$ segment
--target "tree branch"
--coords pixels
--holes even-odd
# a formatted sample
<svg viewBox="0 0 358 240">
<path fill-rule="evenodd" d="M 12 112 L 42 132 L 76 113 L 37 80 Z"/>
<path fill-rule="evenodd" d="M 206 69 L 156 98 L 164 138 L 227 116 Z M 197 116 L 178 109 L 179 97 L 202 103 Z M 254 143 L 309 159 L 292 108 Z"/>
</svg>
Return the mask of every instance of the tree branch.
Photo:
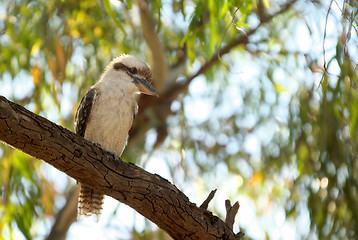
<svg viewBox="0 0 358 240">
<path fill-rule="evenodd" d="M 240 206 L 238 202 L 236 202 L 232 207 L 230 200 L 226 200 L 225 202 L 226 212 L 226 216 L 225 223 L 231 228 L 229 229 L 233 229 L 234 219 L 238 211 Z"/>
<path fill-rule="evenodd" d="M 139 10 L 143 34 L 143 36 L 148 46 L 151 51 L 152 57 L 152 64 L 153 64 L 152 68 L 155 81 L 155 87 L 159 94 L 161 93 L 165 86 L 167 74 L 168 69 L 164 51 L 161 43 L 157 34 L 155 30 L 155 23 L 152 16 L 151 11 L 149 10 L 147 2 L 144 0 L 137 0 L 137 4 L 139 8 Z"/>
<path fill-rule="evenodd" d="M 217 189 L 213 190 L 212 190 L 205 201 L 200 205 L 200 208 L 205 209 L 207 209 L 210 201 L 212 200 L 217 190 Z"/>
<path fill-rule="evenodd" d="M 249 30 L 228 44 L 224 47 L 220 49 L 214 54 L 210 60 L 203 65 L 201 67 L 196 73 L 186 79 L 183 83 L 179 83 L 175 84 L 166 92 L 164 97 L 165 101 L 168 101 L 168 98 L 173 100 L 185 89 L 186 89 L 193 79 L 200 75 L 204 73 L 219 61 L 223 55 L 225 55 L 230 52 L 234 48 L 242 44 L 246 45 L 248 42 L 250 36 L 257 32 L 258 29 L 263 25 L 271 21 L 275 17 L 289 10 L 292 6 L 298 0 L 291 0 L 282 6 L 282 8 L 273 14 L 266 17 L 261 20 L 260 24 L 254 28 Z"/>
<path fill-rule="evenodd" d="M 173 101 L 177 98 L 179 94 L 185 91 L 193 79 L 204 73 L 217 63 L 218 63 L 221 57 L 227 54 L 240 45 L 247 45 L 249 42 L 249 37 L 256 33 L 263 25 L 270 22 L 275 17 L 288 11 L 298 0 L 291 0 L 285 4 L 276 12 L 263 18 L 257 26 L 247 31 L 233 40 L 225 46 L 221 48 L 213 55 L 211 59 L 201 66 L 201 68 L 195 73 L 182 82 L 177 82 L 165 88 L 163 93 L 160 94 L 160 98 L 153 98 L 149 96 L 143 95 L 140 97 L 139 106 L 139 113 L 135 125 L 131 134 L 131 139 L 137 139 L 139 134 L 140 135 L 148 129 L 141 128 L 139 132 L 137 126 L 143 126 L 143 122 L 148 122 L 148 117 L 145 113 L 148 108 L 155 112 L 157 126 L 149 126 L 156 128 L 161 138 L 157 140 L 156 146 L 158 146 L 165 138 L 167 134 L 165 123 L 165 119 L 172 114 L 170 107 Z M 133 144 L 133 142 L 129 142 L 129 146 Z"/>
<path fill-rule="evenodd" d="M 77 217 L 77 204 L 79 192 L 79 187 L 78 187 L 73 186 L 71 190 L 64 206 L 61 210 L 57 215 L 55 221 L 49 234 L 46 239 L 47 240 L 65 240 L 68 230 L 72 224 L 72 223 L 76 221 Z"/>
<path fill-rule="evenodd" d="M 106 194 L 131 207 L 157 225 L 175 239 L 239 239 L 239 235 L 234 234 L 228 225 L 206 210 L 198 207 L 187 198 L 184 194 L 168 181 L 156 174 L 152 174 L 140 168 L 133 164 L 115 160 L 115 156 L 76 134 L 44 118 L 33 113 L 1 96 L 0 97 L 0 140 L 9 145 L 46 162 L 73 178 Z"/>
</svg>

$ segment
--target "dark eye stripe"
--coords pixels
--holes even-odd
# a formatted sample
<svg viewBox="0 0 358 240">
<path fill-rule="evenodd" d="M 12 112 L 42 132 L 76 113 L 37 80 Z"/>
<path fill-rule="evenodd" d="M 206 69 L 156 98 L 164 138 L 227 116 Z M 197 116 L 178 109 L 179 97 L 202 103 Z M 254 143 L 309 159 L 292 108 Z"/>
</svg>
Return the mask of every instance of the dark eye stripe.
<svg viewBox="0 0 358 240">
<path fill-rule="evenodd" d="M 137 74 L 143 77 L 147 82 L 151 83 L 152 81 L 152 74 L 149 68 L 141 69 L 143 68 L 138 69 L 135 67 L 130 68 L 121 63 L 117 63 L 119 62 L 113 64 L 113 69 L 115 69 L 117 71 L 121 70 L 125 71 L 129 74 L 131 75 L 133 74 Z"/>
<path fill-rule="evenodd" d="M 123 70 L 127 71 L 132 74 L 137 74 L 138 72 L 137 68 L 133 67 L 134 68 L 130 68 L 121 63 L 115 63 L 113 66 L 114 69 L 117 70 Z"/>
<path fill-rule="evenodd" d="M 128 68 L 124 65 L 121 63 L 115 63 L 113 66 L 114 69 L 117 70 L 122 70 L 120 69 L 124 70 L 127 70 Z"/>
</svg>

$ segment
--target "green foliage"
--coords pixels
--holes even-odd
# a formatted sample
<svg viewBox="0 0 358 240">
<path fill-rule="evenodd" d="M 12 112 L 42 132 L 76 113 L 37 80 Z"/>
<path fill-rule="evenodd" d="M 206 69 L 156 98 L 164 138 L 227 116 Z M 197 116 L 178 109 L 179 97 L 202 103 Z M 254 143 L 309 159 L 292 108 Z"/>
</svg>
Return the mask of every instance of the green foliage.
<svg viewBox="0 0 358 240">
<path fill-rule="evenodd" d="M 295 162 L 298 164 L 300 173 L 295 185 L 303 185 L 309 193 L 308 206 L 312 220 L 311 224 L 319 230 L 320 239 L 330 239 L 334 236 L 340 239 L 355 239 L 358 226 L 358 210 L 356 202 L 358 198 L 357 188 L 358 179 L 357 138 L 358 134 L 356 126 L 357 93 L 357 74 L 356 67 L 347 54 L 342 55 L 341 48 L 337 47 L 336 57 L 331 62 L 337 62 L 341 69 L 340 75 L 336 76 L 323 75 L 321 86 L 318 90 L 313 89 L 309 90 L 303 88 L 299 99 L 299 103 L 308 103 L 300 106 L 299 121 L 292 121 L 294 131 L 290 139 L 294 145 L 296 156 Z M 316 91 L 320 91 L 321 95 L 320 100 L 314 96 Z M 307 185 L 307 179 L 312 179 Z"/>
<path fill-rule="evenodd" d="M 32 235 L 36 234 L 35 229 L 31 229 L 35 219 L 40 219 L 44 217 L 48 214 L 52 214 L 54 191 L 48 181 L 40 175 L 38 171 L 40 164 L 38 160 L 29 157 L 21 152 L 8 149 L 5 148 L 6 155 L 2 157 L 0 164 L 1 170 L 1 177 L 0 181 L 1 187 L 2 204 L 0 206 L 0 215 L 2 216 L 0 222 L 1 229 L 3 230 L 5 226 L 11 228 L 16 224 L 26 239 L 32 239 Z"/>
<path fill-rule="evenodd" d="M 358 164 L 357 153 L 358 119 L 357 22 L 357 4 L 353 1 L 335 2 L 297 0 L 290 10 L 279 12 L 291 1 L 239 0 L 181 0 L 165 1 L 147 1 L 155 26 L 155 34 L 159 37 L 170 70 L 175 67 L 179 60 L 186 57 L 184 69 L 179 73 L 178 82 L 196 73 L 197 69 L 216 57 L 218 50 L 247 34 L 247 42 L 243 42 L 204 71 L 205 76 L 196 77 L 180 95 L 165 99 L 172 110 L 156 108 L 143 113 L 150 119 L 135 138 L 136 146 L 126 150 L 124 158 L 144 166 L 150 165 L 150 154 L 158 154 L 170 172 L 173 182 L 186 192 L 196 192 L 200 197 L 190 196 L 197 203 L 213 188 L 225 189 L 224 195 L 232 199 L 249 201 L 254 207 L 240 206 L 239 223 L 251 238 L 269 238 L 285 223 L 294 224 L 297 238 L 309 238 L 310 233 L 320 239 L 357 239 L 358 220 Z M 129 53 L 143 59 L 153 66 L 151 57 L 156 50 L 147 47 L 142 31 L 137 1 L 88 0 L 78 1 L 42 1 L 1 1 L 0 10 L 0 85 L 10 87 L 5 96 L 70 129 L 73 129 L 73 117 L 79 101 L 92 84 L 96 81 L 111 58 L 122 53 Z M 13 240 L 17 228 L 27 240 L 39 236 L 37 226 L 58 213 L 54 201 L 55 197 L 66 195 L 66 191 L 56 192 L 55 183 L 41 172 L 41 162 L 1 144 L 0 175 L 0 231 Z M 241 215 L 242 207 L 257 218 L 252 222 L 266 222 L 265 217 L 284 211 L 283 223 L 279 226 L 258 225 L 264 234 L 257 236 L 245 221 L 246 217 Z M 142 232 L 133 227 L 132 234 L 135 239 L 165 239 L 161 231 L 152 233 L 149 223 Z M 152 140 L 154 135 L 163 138 L 160 149 Z M 327 36 L 324 40 L 322 23 L 328 20 Z M 171 112 L 165 119 L 158 119 L 157 112 Z M 212 210 L 222 216 L 221 202 Z M 298 219 L 305 217 L 307 228 L 303 229 Z M 277 16 L 266 22 L 269 16 L 278 12 Z M 331 29 L 332 20 L 335 26 L 333 34 Z M 176 83 L 168 80 L 168 86 Z"/>
</svg>

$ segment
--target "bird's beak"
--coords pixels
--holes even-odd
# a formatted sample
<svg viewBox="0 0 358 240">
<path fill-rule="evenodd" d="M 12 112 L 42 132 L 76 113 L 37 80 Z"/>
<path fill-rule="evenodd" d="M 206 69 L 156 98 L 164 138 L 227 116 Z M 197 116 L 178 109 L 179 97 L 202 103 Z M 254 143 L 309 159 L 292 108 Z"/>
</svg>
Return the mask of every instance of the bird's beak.
<svg viewBox="0 0 358 240">
<path fill-rule="evenodd" d="M 149 95 L 154 95 L 158 97 L 159 97 L 158 93 L 157 92 L 151 84 L 145 80 L 139 77 L 133 76 L 133 81 L 140 91 L 142 93 Z"/>
</svg>

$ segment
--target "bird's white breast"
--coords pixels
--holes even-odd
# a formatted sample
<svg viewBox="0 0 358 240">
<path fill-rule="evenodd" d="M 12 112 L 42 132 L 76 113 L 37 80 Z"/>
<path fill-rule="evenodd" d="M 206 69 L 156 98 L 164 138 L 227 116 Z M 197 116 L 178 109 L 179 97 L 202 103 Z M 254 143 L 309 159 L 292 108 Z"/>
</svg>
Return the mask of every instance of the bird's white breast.
<svg viewBox="0 0 358 240">
<path fill-rule="evenodd" d="M 128 137 L 128 133 L 132 126 L 133 122 L 133 116 L 137 110 L 137 104 L 133 96 L 125 90 L 114 88 L 112 89 L 106 89 L 106 91 L 100 92 L 99 96 L 94 101 L 85 133 L 85 138 L 90 141 L 99 143 L 103 149 L 115 153 L 119 156 L 121 156 L 127 142 Z"/>
</svg>

